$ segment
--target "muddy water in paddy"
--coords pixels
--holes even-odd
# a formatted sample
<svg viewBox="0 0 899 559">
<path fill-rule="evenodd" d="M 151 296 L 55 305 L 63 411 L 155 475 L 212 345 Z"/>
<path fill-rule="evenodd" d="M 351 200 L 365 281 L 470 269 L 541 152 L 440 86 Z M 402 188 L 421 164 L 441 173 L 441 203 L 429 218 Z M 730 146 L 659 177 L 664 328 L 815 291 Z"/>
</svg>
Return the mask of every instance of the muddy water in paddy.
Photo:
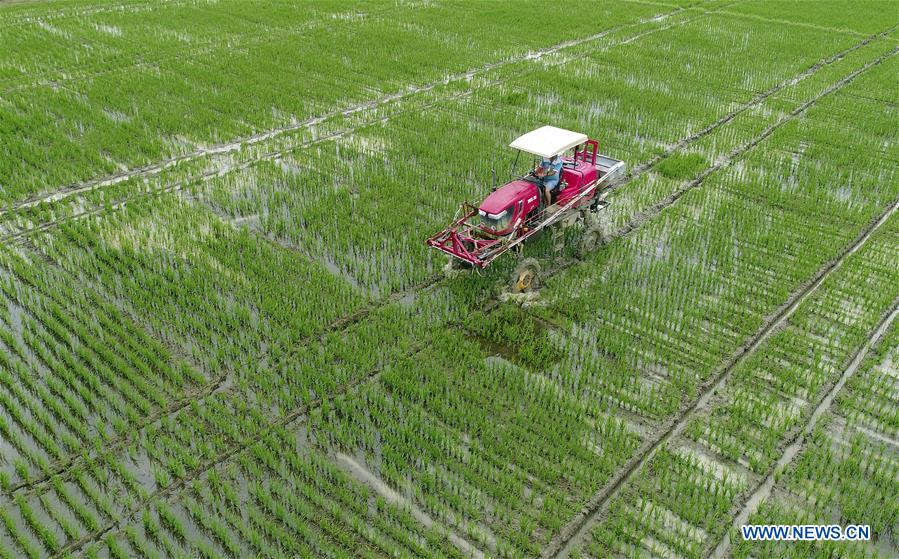
<svg viewBox="0 0 899 559">
<path fill-rule="evenodd" d="M 152 468 L 152 462 L 148 454 L 144 448 L 140 446 L 140 450 L 136 454 L 129 451 L 121 461 L 124 468 L 134 476 L 137 483 L 149 492 L 155 491 L 157 487 Z"/>
<path fill-rule="evenodd" d="M 47 507 L 53 510 L 55 516 L 60 517 L 71 525 L 78 527 L 79 533 L 83 533 L 86 529 L 83 525 L 77 518 L 73 511 L 66 505 L 62 501 L 55 491 L 51 491 L 44 494 L 41 499 L 47 501 Z M 58 541 L 63 541 L 64 537 L 58 536 Z"/>
</svg>

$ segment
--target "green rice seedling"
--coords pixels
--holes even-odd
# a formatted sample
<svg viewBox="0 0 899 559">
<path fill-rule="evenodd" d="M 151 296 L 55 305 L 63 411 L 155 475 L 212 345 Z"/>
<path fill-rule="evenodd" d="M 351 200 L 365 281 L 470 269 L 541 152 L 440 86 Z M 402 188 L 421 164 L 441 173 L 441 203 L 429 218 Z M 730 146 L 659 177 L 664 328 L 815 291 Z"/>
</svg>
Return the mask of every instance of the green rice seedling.
<svg viewBox="0 0 899 559">
<path fill-rule="evenodd" d="M 709 162 L 702 154 L 696 153 L 676 153 L 664 159 L 660 164 L 655 167 L 655 170 L 666 178 L 680 180 L 688 179 L 696 176 L 703 170 L 709 166 Z"/>
</svg>

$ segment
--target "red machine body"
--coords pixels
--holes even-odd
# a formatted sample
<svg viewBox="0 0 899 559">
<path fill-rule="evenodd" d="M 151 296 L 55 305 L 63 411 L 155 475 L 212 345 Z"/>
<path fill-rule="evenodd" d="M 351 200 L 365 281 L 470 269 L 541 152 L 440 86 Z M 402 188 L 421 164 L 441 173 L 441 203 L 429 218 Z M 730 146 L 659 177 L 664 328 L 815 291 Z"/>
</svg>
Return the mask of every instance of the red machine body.
<svg viewBox="0 0 899 559">
<path fill-rule="evenodd" d="M 576 147 L 570 156 L 564 157 L 560 181 L 554 192 L 553 205 L 546 207 L 537 179 L 530 175 L 509 182 L 488 195 L 477 208 L 467 202 L 462 205 L 460 217 L 444 230 L 427 239 L 427 245 L 476 267 L 484 268 L 497 257 L 545 227 L 560 220 L 573 210 L 589 205 L 595 210 L 600 209 L 596 199 L 598 190 L 609 184 L 605 179 L 623 169 L 623 162 L 602 156 L 597 164 L 598 141 L 588 138 L 584 143 Z"/>
</svg>

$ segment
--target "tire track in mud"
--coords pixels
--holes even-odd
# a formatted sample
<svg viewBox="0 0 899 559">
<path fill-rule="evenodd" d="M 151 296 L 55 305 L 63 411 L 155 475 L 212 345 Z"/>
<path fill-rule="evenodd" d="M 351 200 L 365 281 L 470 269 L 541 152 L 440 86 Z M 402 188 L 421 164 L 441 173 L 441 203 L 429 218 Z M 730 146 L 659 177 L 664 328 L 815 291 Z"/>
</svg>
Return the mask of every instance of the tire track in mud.
<svg viewBox="0 0 899 559">
<path fill-rule="evenodd" d="M 380 478 L 363 465 L 353 458 L 339 451 L 335 456 L 327 456 L 341 469 L 357 481 L 369 487 L 388 502 L 401 508 L 406 508 L 413 517 L 429 531 L 437 523 L 429 514 L 412 501 L 398 493 Z M 443 525 L 446 530 L 449 541 L 454 545 L 464 554 L 475 559 L 484 559 L 485 555 L 483 551 L 473 544 L 467 539 L 458 535 L 456 530 L 451 527 Z"/>
<path fill-rule="evenodd" d="M 715 547 L 705 551 L 702 557 L 724 558 L 731 546 L 730 534 L 732 530 L 738 530 L 739 526 L 747 523 L 750 515 L 757 511 L 760 505 L 768 499 L 771 494 L 777 479 L 801 452 L 808 436 L 812 434 L 820 419 L 830 408 L 833 401 L 847 382 L 858 370 L 869 353 L 878 346 L 887 330 L 899 313 L 899 300 L 894 302 L 871 333 L 865 343 L 857 351 L 847 367 L 834 385 L 823 395 L 804 426 L 798 427 L 794 436 L 786 443 L 781 457 L 765 477 L 740 500 L 736 509 L 731 511 L 731 530 L 726 531 Z"/>
<path fill-rule="evenodd" d="M 317 340 L 321 342 L 328 334 L 346 330 L 366 319 L 372 312 L 395 303 L 405 297 L 425 292 L 441 283 L 443 274 L 433 274 L 419 283 L 359 309 L 334 321 L 323 329 L 300 342 L 304 346 Z M 678 142 L 668 155 L 703 137 L 731 120 L 740 112 L 760 103 L 784 87 L 807 77 L 823 67 L 844 57 L 849 53 L 867 44 L 884 33 L 878 33 L 856 45 L 814 65 L 802 73 L 753 98 L 750 102 L 700 131 Z M 667 198 L 651 207 L 648 212 L 642 212 L 633 220 L 611 235 L 609 242 L 628 234 L 675 202 L 688 190 L 698 186 L 709 174 L 726 165 L 720 162 L 715 166 L 711 167 L 698 177 Z M 80 455 L 74 459 L 55 467 L 51 473 L 28 483 L 20 483 L 12 491 L 36 490 L 47 483 L 53 475 L 67 475 L 72 466 L 85 461 L 88 457 Z M 605 196 L 625 186 L 631 181 L 660 162 L 666 156 L 660 156 L 636 168 L 629 177 L 620 183 L 609 187 L 603 194 Z M 148 422 L 138 427 L 138 431 L 165 417 L 174 416 L 196 400 L 184 398 L 165 412 L 153 414 Z M 219 380 L 198 392 L 201 401 L 215 393 L 230 393 L 235 390 L 231 387 L 219 390 L 223 381 Z M 549 270 L 547 275 L 551 276 L 577 264 L 578 260 L 571 260 Z M 489 311 L 501 304 L 497 298 L 485 304 L 484 310 Z M 115 449 L 128 443 L 132 438 L 127 436 L 126 440 L 117 440 L 111 448 Z M 92 215 L 106 211 L 105 207 L 81 215 Z M 10 236 L 17 239 L 33 231 Z M 37 229 L 44 230 L 56 222 L 51 222 Z M 217 176 L 219 172 L 208 172 L 209 177 Z M 844 81 L 857 75 L 859 71 L 847 77 Z M 811 101 L 799 109 L 810 106 Z M 774 124 L 779 127 L 784 121 Z M 317 141 L 326 141 L 326 137 Z M 182 187 L 191 181 L 185 181 Z M 124 205 L 129 199 L 118 205 Z M 769 128 L 768 134 L 774 130 Z M 377 375 L 369 375 L 369 379 Z"/>
<path fill-rule="evenodd" d="M 121 183 L 130 179 L 155 175 L 180 163 L 197 160 L 208 156 L 225 154 L 258 144 L 285 134 L 311 128 L 333 118 L 350 116 L 359 112 L 370 110 L 448 85 L 459 82 L 469 81 L 475 77 L 509 65 L 542 58 L 572 47 L 595 41 L 621 30 L 663 20 L 690 9 L 691 5 L 629 23 L 619 25 L 588 36 L 569 40 L 531 52 L 521 54 L 456 73 L 420 86 L 410 85 L 406 89 L 324 113 L 290 125 L 274 128 L 227 142 L 198 149 L 190 153 L 169 158 L 149 165 L 113 175 L 63 187 L 52 192 L 31 196 L 0 211 L 0 216 L 14 211 L 28 208 L 44 202 L 54 202 L 73 195 L 80 194 Z M 481 87 L 496 84 L 490 83 L 471 89 L 469 95 Z M 349 133 L 358 126 L 344 132 Z"/>
<path fill-rule="evenodd" d="M 755 352 L 772 333 L 787 320 L 804 300 L 818 289 L 825 279 L 851 254 L 858 250 L 897 208 L 899 201 L 894 201 L 883 212 L 861 231 L 854 241 L 837 256 L 826 263 L 763 322 L 761 328 L 726 360 L 718 371 L 699 387 L 699 396 L 661 426 L 660 434 L 654 439 L 643 444 L 640 451 L 626 463 L 608 483 L 597 491 L 580 512 L 570 520 L 544 550 L 542 557 L 567 557 L 573 546 L 583 538 L 605 511 L 611 501 L 628 481 L 643 469 L 659 448 L 674 436 L 680 433 L 694 413 L 703 407 L 726 382 L 735 368 L 748 356 Z M 764 130 L 759 136 L 736 149 L 647 211 L 639 213 L 636 218 L 618 230 L 616 236 L 626 235 L 673 204 L 687 192 L 702 184 L 710 174 L 729 165 L 746 152 L 763 141 L 781 127 L 803 113 L 821 99 L 838 90 L 872 67 L 878 65 L 899 52 L 899 46 L 851 73 L 792 111 L 788 115 Z"/>
</svg>

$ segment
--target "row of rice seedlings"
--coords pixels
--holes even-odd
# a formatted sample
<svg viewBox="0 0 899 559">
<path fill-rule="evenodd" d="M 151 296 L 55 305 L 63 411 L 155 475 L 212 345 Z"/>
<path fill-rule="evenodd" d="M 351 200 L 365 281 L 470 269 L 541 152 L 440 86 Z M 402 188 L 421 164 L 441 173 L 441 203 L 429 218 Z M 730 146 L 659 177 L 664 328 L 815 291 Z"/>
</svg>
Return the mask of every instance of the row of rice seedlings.
<svg viewBox="0 0 899 559">
<path fill-rule="evenodd" d="M 114 215 L 97 229 L 79 224 L 63 225 L 62 234 L 47 239 L 48 253 L 74 274 L 88 269 L 93 282 L 111 295 L 126 300 L 138 315 L 143 315 L 156 332 L 182 345 L 195 361 L 205 364 L 208 370 L 220 370 L 223 363 L 233 363 L 229 368 L 253 370 L 265 364 L 253 363 L 252 355 L 258 351 L 260 337 L 287 342 L 312 334 L 335 319 L 346 315 L 363 301 L 351 288 L 332 278 L 322 269 L 245 232 L 235 232 L 200 210 L 176 204 L 173 208 L 184 212 L 178 223 L 191 229 L 192 246 L 179 247 L 180 243 L 171 238 L 160 241 L 161 245 L 133 240 L 128 232 L 149 208 L 137 208 L 133 215 Z M 311 300 L 303 295 L 316 288 L 320 298 Z M 233 338 L 228 332 L 245 331 L 245 339 Z M 227 284 L 235 278 L 243 289 L 235 290 Z M 218 348 L 215 354 L 201 351 L 205 346 Z M 198 219 L 203 219 L 206 225 L 198 229 Z M 176 316 L 182 323 L 172 322 Z"/>
<path fill-rule="evenodd" d="M 146 268 L 151 262 L 141 261 L 139 253 L 113 250 L 101 244 L 96 235 L 83 227 L 66 226 L 48 244 L 48 254 L 58 257 L 58 262 L 74 275 L 80 269 L 86 271 L 93 282 L 104 289 L 106 296 L 128 301 L 131 307 L 159 337 L 180 343 L 192 360 L 203 365 L 205 370 L 220 371 L 222 358 L 228 355 L 239 355 L 242 351 L 231 347 L 241 340 L 228 340 L 226 326 L 242 321 L 252 326 L 250 309 L 237 309 L 240 317 L 222 315 L 222 311 L 214 312 L 216 306 L 206 297 L 187 303 L 187 294 L 178 295 L 179 276 L 189 269 L 186 260 L 176 275 L 166 275 L 163 268 L 157 264 L 153 269 Z M 186 306 L 190 313 L 164 312 L 162 305 Z M 143 282 L 125 271 L 138 270 L 145 267 Z M 214 354 L 200 348 L 216 348 Z M 203 317 L 207 315 L 211 316 L 204 325 Z M 151 294 L 156 298 L 150 301 Z"/>
<path fill-rule="evenodd" d="M 28 428 L 54 460 L 54 465 L 41 459 L 41 470 L 46 475 L 92 439 L 109 437 L 114 432 L 123 433 L 143 415 L 149 413 L 154 405 L 163 405 L 171 394 L 167 391 L 183 381 L 172 369 L 158 360 L 159 356 L 140 348 L 128 332 L 118 346 L 101 344 L 94 331 L 82 326 L 80 314 L 77 319 L 57 303 L 58 289 L 66 283 L 59 282 L 50 298 L 37 290 L 49 278 L 35 275 L 35 269 L 20 267 L 25 263 L 10 259 L 10 271 L 23 281 L 8 292 L 24 310 L 18 336 L 4 336 L 3 374 L 10 379 L 10 390 L 16 397 L 6 403 L 19 422 L 29 423 L 29 419 L 19 413 L 19 402 L 30 408 L 29 415 L 44 424 L 41 432 Z M 91 305 L 77 293 L 71 291 L 68 305 L 78 302 L 91 309 L 97 321 L 109 321 L 102 308 Z M 153 364 L 158 364 L 149 375 L 135 376 L 134 371 L 148 372 Z M 159 374 L 172 373 L 165 382 Z M 28 481 L 31 475 L 21 476 L 20 481 Z M 102 423 L 95 423 L 97 418 L 104 418 Z M 35 370 L 42 372 L 38 377 L 33 374 Z M 106 430 L 108 425 L 114 429 L 111 433 Z M 98 322 L 89 323 L 95 329 Z"/>
<path fill-rule="evenodd" d="M 39 488 L 42 501 L 51 494 L 55 494 L 57 503 L 71 511 L 71 517 L 79 522 L 91 534 L 102 533 L 109 523 L 113 523 L 128 510 L 151 497 L 154 486 L 148 486 L 138 476 L 148 475 L 149 471 L 134 471 L 133 466 L 125 464 L 119 456 L 104 452 L 99 461 L 88 457 L 85 462 L 77 464 L 62 475 L 53 477 L 51 486 Z M 212 460 L 233 444 L 231 439 L 223 440 L 223 426 L 233 422 L 234 409 L 226 409 L 208 404 L 209 412 L 194 416 L 185 414 L 178 417 L 177 423 L 169 419 L 160 427 L 153 427 L 141 441 L 141 447 L 147 450 L 149 457 L 154 461 L 145 466 L 156 476 L 157 489 L 165 488 L 177 479 L 185 479 L 204 463 Z M 68 544 L 75 539 L 76 531 L 66 529 L 64 534 L 69 538 L 64 543 Z"/>
<path fill-rule="evenodd" d="M 167 349 L 159 342 L 149 337 L 135 326 L 116 306 L 103 298 L 94 289 L 75 290 L 71 282 L 65 281 L 66 274 L 60 274 L 58 270 L 31 262 L 27 263 L 20 259 L 12 258 L 9 262 L 11 283 L 6 291 L 12 299 L 32 293 L 35 300 L 20 304 L 27 305 L 38 305 L 44 301 L 47 306 L 55 304 L 61 307 L 77 307 L 94 309 L 92 320 L 78 326 L 77 332 L 86 338 L 91 333 L 110 346 L 108 354 L 111 359 L 129 356 L 131 366 L 139 370 L 144 377 L 165 385 L 164 389 L 180 387 L 186 380 L 179 377 L 180 370 L 168 362 L 172 359 Z M 57 315 L 61 315 L 62 311 L 53 311 Z"/>
<path fill-rule="evenodd" d="M 804 303 L 790 319 L 790 326 L 773 335 L 750 359 L 739 366 L 722 394 L 718 395 L 712 405 L 691 420 L 685 432 L 685 439 L 694 441 L 708 459 L 692 461 L 692 466 L 683 470 L 681 479 L 714 478 L 743 468 L 756 474 L 752 480 L 765 476 L 780 455 L 789 434 L 799 428 L 810 412 L 811 403 L 818 401 L 825 386 L 831 385 L 890 305 L 899 297 L 897 271 L 887 263 L 896 260 L 895 243 L 898 219 L 893 218 L 858 252 L 850 256 L 836 273 L 825 281 L 820 290 Z M 679 551 L 700 557 L 727 528 L 719 519 L 727 518 L 748 485 L 741 481 L 735 490 L 722 493 L 712 486 L 707 487 L 700 504 L 684 510 L 682 497 L 664 505 L 703 531 L 702 545 Z M 672 471 L 661 457 L 684 450 L 691 454 L 689 443 L 674 439 L 659 453 L 632 484 L 635 488 Z M 616 541 L 621 523 L 610 522 L 594 532 L 593 555 Z M 625 514 L 627 503 L 633 503 L 633 494 L 626 492 L 612 504 L 613 514 Z M 669 480 L 654 487 L 644 498 L 657 502 L 662 489 L 680 484 L 677 480 Z M 629 534 L 643 534 L 639 530 L 657 531 L 656 521 L 647 518 L 640 529 L 627 528 Z M 646 546 L 646 539 L 636 538 L 634 545 Z M 826 320 L 828 311 L 839 310 Z"/>
<path fill-rule="evenodd" d="M 22 519 L 18 529 L 22 535 L 14 540 L 19 549 L 32 557 L 34 549 L 30 546 L 27 534 L 39 543 L 48 554 L 56 553 L 69 541 L 80 537 L 86 532 L 98 529 L 102 518 L 116 518 L 121 508 L 111 500 L 120 490 L 110 484 L 105 469 L 112 463 L 108 460 L 103 463 L 88 461 L 86 467 L 78 466 L 71 472 L 71 482 L 64 482 L 58 477 L 52 478 L 52 484 L 37 495 L 20 492 L 14 496 L 15 506 L 4 507 L 12 514 L 19 515 Z"/>
<path fill-rule="evenodd" d="M 710 266 L 703 275 L 725 273 L 729 275 L 738 270 L 733 265 L 748 258 L 758 260 L 760 264 L 752 267 L 755 277 L 735 277 L 731 281 L 748 281 L 760 286 L 771 285 L 773 290 L 753 290 L 752 296 L 739 299 L 753 304 L 747 309 L 742 304 L 728 305 L 717 296 L 712 300 L 718 309 L 737 309 L 745 316 L 751 309 L 757 318 L 741 321 L 739 315 L 730 318 L 730 323 L 739 325 L 739 329 L 745 332 L 744 336 L 755 329 L 764 313 L 784 297 L 780 292 L 783 288 L 772 285 L 775 276 L 781 280 L 784 276 L 797 278 L 791 282 L 796 285 L 816 267 L 823 262 L 821 251 L 816 251 L 816 258 L 810 259 L 802 253 L 801 246 L 810 244 L 823 245 L 828 236 L 838 246 L 849 241 L 853 231 L 843 223 L 838 222 L 827 228 L 810 227 L 806 226 L 795 229 L 784 229 L 783 217 L 790 217 L 791 225 L 807 223 L 812 215 L 824 215 L 826 211 L 813 209 L 817 203 L 816 193 L 810 189 L 807 196 L 795 196 L 791 201 L 789 214 L 785 208 L 779 208 L 782 222 L 776 226 L 765 216 L 770 210 L 759 211 L 767 201 L 765 195 L 770 189 L 755 188 L 756 195 L 746 196 L 741 193 L 750 189 L 734 181 L 732 172 L 715 177 L 711 183 L 704 186 L 703 192 L 695 196 L 703 198 L 706 216 L 712 217 L 709 228 L 714 228 L 723 220 L 714 218 L 718 213 L 713 209 L 710 213 L 708 200 L 720 205 L 722 200 L 731 200 L 727 205 L 729 218 L 740 220 L 740 213 L 733 213 L 735 208 L 748 215 L 757 214 L 753 226 L 739 226 L 735 229 L 721 228 L 712 232 L 724 241 L 734 236 L 733 231 L 740 231 L 744 234 L 755 234 L 769 246 L 761 251 L 744 246 L 739 246 L 739 250 L 710 251 Z M 722 452 L 724 456 L 730 455 L 731 463 L 724 457 L 718 458 L 726 470 L 738 461 L 746 465 L 763 466 L 778 446 L 780 438 L 788 426 L 794 425 L 789 416 L 780 412 L 781 406 L 776 404 L 777 397 L 752 398 L 740 397 L 758 392 L 754 387 L 748 387 L 741 392 L 730 394 L 721 400 L 727 411 L 722 410 L 718 413 L 709 412 L 707 421 L 693 423 L 692 433 L 697 433 L 700 426 L 705 425 L 709 431 L 719 433 L 715 444 L 709 448 L 712 456 Z M 872 260 L 872 268 L 859 270 L 845 276 L 846 287 L 838 286 L 835 291 L 850 299 L 857 298 L 848 286 L 858 283 L 859 278 L 873 274 L 876 278 L 883 267 L 884 259 L 889 260 L 893 255 L 880 254 Z M 591 293 L 602 289 L 604 297 L 600 312 L 620 301 L 630 301 L 635 295 L 624 296 L 615 293 L 615 283 L 608 281 L 612 266 L 603 258 L 604 275 L 602 284 L 593 289 L 584 290 Z M 857 305 L 852 303 L 850 307 L 865 306 L 869 322 L 876 320 L 879 312 L 890 298 L 889 291 L 872 298 L 877 289 L 872 287 Z M 867 220 L 881 201 L 880 192 L 872 192 L 865 206 L 867 214 L 863 214 L 850 222 L 850 226 L 859 227 Z M 616 541 L 617 536 L 603 530 L 607 528 L 597 528 L 597 535 L 606 545 Z M 684 200 L 674 210 L 675 215 L 690 216 L 690 202 Z M 715 243 L 691 242 L 692 249 L 706 251 L 722 242 Z M 789 258 L 779 258 L 775 247 L 784 247 L 786 242 L 787 247 L 793 246 L 800 250 L 788 250 Z M 633 534 L 642 534 L 645 527 L 636 528 L 626 521 L 618 524 Z M 624 503 L 631 502 L 622 497 L 613 503 L 613 515 L 623 511 Z M 638 484 L 646 477 L 657 474 L 659 470 L 651 464 L 646 471 L 634 484 Z M 726 193 L 706 191 L 723 185 L 727 187 Z M 637 305 L 641 308 L 660 308 L 657 303 Z M 568 303 L 568 297 L 561 294 L 559 308 Z M 583 277 L 576 277 L 578 288 L 583 290 L 584 285 Z M 651 242 L 651 229 L 647 229 L 644 244 Z M 640 536 L 634 540 L 637 546 L 647 546 Z M 833 305 L 832 297 L 825 296 L 824 306 Z M 665 241 L 666 247 L 672 245 L 672 237 L 669 233 Z M 647 292 L 655 294 L 659 292 L 658 287 L 654 286 Z M 744 451 L 751 454 L 750 463 L 743 457 Z M 729 492 L 731 502 L 740 491 Z M 700 298 L 698 309 L 704 309 L 705 305 Z M 653 318 L 658 321 L 665 321 L 665 315 Z M 732 343 L 724 343 L 721 348 L 733 347 Z M 677 262 L 689 261 L 685 254 Z M 827 349 L 832 350 L 841 349 L 839 345 L 834 348 L 828 344 Z M 760 421 L 755 414 L 762 414 L 766 419 Z M 693 237 L 698 229 L 691 223 Z M 887 281 L 896 279 L 884 277 L 881 272 L 880 278 Z M 700 554 L 701 550 L 693 546 L 694 554 Z M 715 528 L 717 524 L 708 524 L 705 529 Z M 722 417 L 730 421 L 722 424 Z M 841 312 L 841 316 L 845 321 L 846 314 Z M 791 339 L 786 333 L 783 340 Z M 572 289 L 562 289 L 563 294 Z M 741 198 L 733 198 L 738 192 Z M 773 267 L 775 274 L 768 273 Z M 758 152 L 750 157 L 759 157 Z M 740 438 L 741 429 L 745 437 Z M 813 236 L 813 229 L 819 229 Z M 682 289 L 676 282 L 672 284 Z M 787 344 L 788 349 L 795 344 Z M 728 259 L 734 262 L 728 265 Z M 803 324 L 807 329 L 811 325 Z M 611 292 L 607 297 L 605 291 Z M 720 361 L 712 361 L 712 365 Z M 725 506 L 722 511 L 729 510 Z"/>
<path fill-rule="evenodd" d="M 532 554 L 575 508 L 579 498 L 568 493 L 594 487 L 623 461 L 621 450 L 636 445 L 621 423 L 605 416 L 598 407 L 586 406 L 567 396 L 546 379 L 503 362 L 484 364 L 484 354 L 454 335 L 451 339 L 434 341 L 440 351 L 416 356 L 417 369 L 427 376 L 415 380 L 402 373 L 404 367 L 387 369 L 378 379 L 384 388 L 375 387 L 362 391 L 358 397 L 335 400 L 313 416 L 312 431 L 349 455 L 362 451 L 368 467 L 398 491 L 412 490 L 413 499 L 434 516 L 452 524 L 461 535 L 483 549 L 503 555 Z M 450 359 L 452 345 L 458 350 L 460 343 L 471 357 Z"/>
<path fill-rule="evenodd" d="M 732 500 L 745 486 L 745 482 L 739 478 L 721 475 L 697 458 L 672 452 L 666 448 L 659 451 L 640 476 L 614 504 L 606 518 L 592 530 L 584 551 L 597 558 L 615 552 L 639 556 L 642 548 L 652 553 L 699 556 L 706 536 L 727 513 Z M 648 508 L 649 514 L 640 514 Z M 639 503 L 638 508 L 634 510 L 635 503 Z"/>
<path fill-rule="evenodd" d="M 146 22 L 147 14 L 92 14 L 50 24 L 39 20 L 24 26 L 15 36 L 17 50 L 30 43 L 46 44 L 45 36 L 55 31 L 69 37 L 64 43 L 80 45 L 76 53 L 52 47 L 45 58 L 52 60 L 46 80 L 37 87 L 5 94 L 4 119 L 26 133 L 5 144 L 0 180 L 10 201 L 44 189 L 47 184 L 64 185 L 194 151 L 202 144 L 227 142 L 259 132 L 295 125 L 314 115 L 332 113 L 334 107 L 409 89 L 411 84 L 425 84 L 523 52 L 522 43 L 530 47 L 545 46 L 596 32 L 596 19 L 584 18 L 583 12 L 603 11 L 600 29 L 666 11 L 662 6 L 622 4 L 620 9 L 586 6 L 576 16 L 559 15 L 569 23 L 551 32 L 531 29 L 523 36 L 519 17 L 472 18 L 470 13 L 435 5 L 404 12 L 401 18 L 394 17 L 398 7 L 368 6 L 360 18 L 333 18 L 340 11 L 278 8 L 248 15 L 263 32 L 252 34 L 233 26 L 234 6 L 199 18 L 192 9 L 179 18 L 170 14 L 179 8 L 157 12 Z M 85 60 L 78 80 L 69 80 L 65 88 L 52 88 L 57 68 L 76 68 Z M 21 64 L 0 66 L 33 75 L 40 62 L 32 59 Z M 64 139 L 41 149 L 32 139 L 42 136 Z M 193 37 L 204 32 L 214 46 L 199 46 Z M 440 29 L 435 35 L 417 30 L 422 26 Z M 185 47 L 185 36 L 190 55 L 173 56 Z M 67 165 L 47 165 L 50 160 L 71 162 Z M 222 82 L 223 71 L 235 78 Z M 217 38 L 209 32 L 223 26 Z M 197 24 L 185 26 L 181 19 Z M 62 44 L 56 37 L 49 44 Z M 506 15 L 512 7 L 500 9 Z"/>
<path fill-rule="evenodd" d="M 192 407 L 189 414 L 183 414 L 176 418 L 165 418 L 159 427 L 151 426 L 150 430 L 142 434 L 140 442 L 142 448 L 147 450 L 151 463 L 148 467 L 153 473 L 157 489 L 165 489 L 177 480 L 186 478 L 206 463 L 214 459 L 248 434 L 264 426 L 267 420 L 252 409 L 245 409 L 246 404 L 241 398 L 223 407 L 217 398 L 204 401 L 202 406 Z M 108 482 L 125 483 L 128 475 L 117 461 L 112 461 L 105 472 Z M 152 484 L 149 488 L 133 487 L 129 490 L 139 502 L 147 497 L 147 489 L 153 489 Z M 247 417 L 247 422 L 236 431 L 230 428 L 235 413 Z M 294 402 L 304 402 L 303 391 L 293 397 Z M 221 434 L 230 432 L 227 439 L 221 439 Z M 120 495 L 117 499 L 123 499 L 127 502 L 135 502 Z M 316 388 L 326 394 L 327 388 Z M 359 345 L 351 344 L 357 351 Z M 331 383 L 329 390 L 335 389 Z M 96 493 L 90 499 L 96 499 Z M 243 405 L 235 407 L 238 403 Z M 197 419 L 204 418 L 202 422 Z"/>
<path fill-rule="evenodd" d="M 211 181 L 204 195 L 210 203 L 249 227 L 271 234 L 286 246 L 295 249 L 331 269 L 339 277 L 379 298 L 416 284 L 437 268 L 419 239 L 445 225 L 463 199 L 478 200 L 487 192 L 488 162 L 474 155 L 484 148 L 471 139 L 438 134 L 434 119 L 407 115 L 392 123 L 390 129 L 359 132 L 352 139 L 314 147 L 292 158 L 258 164 L 245 171 Z M 506 128 L 500 131 L 477 132 L 490 145 L 503 145 L 516 131 Z M 447 118 L 439 117 L 440 129 L 458 126 L 458 117 Z M 322 178 L 309 186 L 308 173 Z M 439 190 L 421 188 L 430 184 L 441 184 Z M 305 159 L 314 158 L 314 168 Z"/>
<path fill-rule="evenodd" d="M 731 199 L 725 203 L 703 199 L 691 203 L 704 206 L 710 219 L 708 224 L 694 224 L 692 220 L 681 221 L 675 230 L 670 223 L 655 222 L 629 242 L 615 243 L 592 266 L 570 272 L 550 282 L 550 308 L 538 312 L 551 317 L 560 315 L 589 322 L 584 326 L 572 325 L 564 342 L 571 361 L 561 370 L 573 372 L 576 378 L 582 369 L 608 370 L 601 375 L 593 375 L 601 382 L 614 382 L 616 370 L 629 379 L 633 370 L 660 371 L 656 375 L 690 393 L 698 380 L 706 378 L 735 345 L 761 323 L 762 317 L 783 297 L 774 287 L 770 266 L 754 262 L 777 253 L 751 239 L 740 240 L 745 246 L 735 251 L 733 230 L 718 226 L 717 216 L 753 225 L 765 222 L 766 216 L 755 206 Z M 679 395 L 670 394 L 676 398 L 667 404 L 668 413 L 679 405 Z M 776 271 L 789 275 L 787 262 L 782 262 Z M 689 215 L 691 208 L 673 209 L 674 214 Z M 801 230 L 801 221 L 789 220 L 794 224 Z M 790 243 L 802 243 L 798 235 Z M 701 341 L 695 335 L 702 331 Z"/>
<path fill-rule="evenodd" d="M 289 553 L 324 554 L 337 557 L 436 556 L 461 556 L 439 531 L 427 531 L 406 511 L 370 494 L 366 488 L 354 481 L 316 452 L 301 448 L 285 453 L 283 449 L 297 446 L 296 434 L 284 429 L 277 429 L 225 468 L 212 470 L 204 480 L 192 483 L 191 494 L 182 496 L 172 505 L 157 504 L 159 522 L 152 513 L 143 515 L 143 538 L 132 523 L 124 531 L 126 536 L 137 541 L 138 547 L 146 547 L 148 543 L 157 549 L 180 549 L 205 556 L 227 553 L 238 555 L 245 549 L 253 549 L 255 554 L 267 556 Z"/>
<path fill-rule="evenodd" d="M 227 417 L 234 413 L 233 409 L 225 409 L 218 416 L 217 425 L 197 424 L 191 416 L 182 416 L 177 425 L 165 419 L 162 426 L 164 431 L 150 430 L 140 444 L 148 450 L 153 463 L 162 465 L 152 467 L 158 488 L 166 487 L 177 479 L 181 479 L 197 468 L 202 460 L 210 460 L 225 448 L 217 444 L 211 450 L 208 443 L 215 442 L 216 432 L 222 432 L 224 426 L 228 425 Z M 296 391 L 291 401 L 295 404 L 305 400 L 304 395 L 310 392 Z M 248 431 L 264 426 L 266 419 L 255 416 L 254 427 L 246 426 Z M 333 390 L 335 385 L 326 383 L 317 387 L 316 391 L 322 393 Z M 202 408 L 192 408 L 190 413 L 204 415 L 202 411 L 215 402 L 207 401 Z M 231 440 L 237 440 L 244 436 L 240 433 L 231 434 Z M 138 499 L 142 499 L 146 496 L 139 491 L 135 494 Z M 354 350 L 358 352 L 358 344 L 350 343 Z M 114 475 L 118 478 L 125 476 L 121 471 Z M 166 435 L 166 431 L 174 430 L 173 435 Z M 387 336 L 396 342 L 396 336 Z M 407 321 L 398 320 L 397 323 L 402 324 Z M 338 355 L 330 351 L 328 355 Z M 376 344 L 383 345 L 383 341 Z"/>
</svg>

